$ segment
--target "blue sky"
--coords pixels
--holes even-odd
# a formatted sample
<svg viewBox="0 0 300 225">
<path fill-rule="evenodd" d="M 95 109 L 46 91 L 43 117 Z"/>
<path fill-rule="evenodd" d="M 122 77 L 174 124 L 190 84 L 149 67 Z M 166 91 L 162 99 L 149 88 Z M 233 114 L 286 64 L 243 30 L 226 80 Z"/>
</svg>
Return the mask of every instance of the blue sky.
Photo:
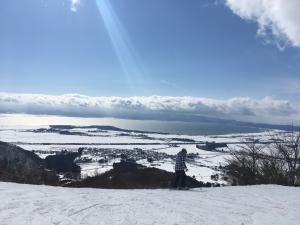
<svg viewBox="0 0 300 225">
<path fill-rule="evenodd" d="M 297 31 L 291 26 L 280 36 L 257 34 L 261 27 L 254 18 L 247 18 L 236 7 L 240 7 L 235 1 L 193 0 L 186 1 L 178 0 L 97 0 L 86 0 L 76 1 L 66 0 L 5 0 L 0 2 L 0 92 L 58 95 L 69 93 L 77 93 L 90 96 L 149 96 L 153 95 L 168 96 L 184 96 L 203 97 L 224 100 L 236 97 L 247 97 L 259 99 L 269 96 L 276 99 L 287 100 L 292 104 L 300 105 L 300 50 Z M 264 31 L 270 33 L 275 25 L 270 23 Z M 299 0 L 291 0 L 297 5 Z"/>
</svg>

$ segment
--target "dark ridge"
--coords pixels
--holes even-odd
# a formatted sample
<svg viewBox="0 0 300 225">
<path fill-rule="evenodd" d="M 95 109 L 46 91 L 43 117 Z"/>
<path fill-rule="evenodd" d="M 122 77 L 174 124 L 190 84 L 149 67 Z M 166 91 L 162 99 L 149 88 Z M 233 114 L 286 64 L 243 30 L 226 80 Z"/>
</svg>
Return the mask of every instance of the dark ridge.
<svg viewBox="0 0 300 225">
<path fill-rule="evenodd" d="M 193 139 L 185 138 L 172 138 L 172 141 L 185 142 L 197 142 Z"/>
<path fill-rule="evenodd" d="M 54 171 L 58 173 L 68 173 L 76 175 L 77 174 L 79 175 L 81 171 L 81 170 L 80 166 L 76 165 L 76 163 L 74 163 L 75 158 L 80 157 L 82 153 L 82 150 L 77 151 L 79 152 L 71 152 L 63 151 L 55 155 L 50 155 L 45 158 L 45 164 L 46 168 Z"/>
<path fill-rule="evenodd" d="M 24 183 L 35 184 L 39 184 L 58 185 L 58 178 L 54 172 L 46 169 L 43 158 L 42 159 L 32 152 L 23 149 L 17 146 L 3 142 L 0 142 L 0 181 L 11 182 Z"/>
<path fill-rule="evenodd" d="M 67 184 L 64 186 L 71 187 L 81 187 L 114 189 L 147 189 L 166 188 L 170 188 L 174 180 L 175 174 L 170 172 L 155 168 L 149 168 L 133 162 L 121 162 L 113 164 L 113 169 L 103 174 L 93 177 L 89 177 L 80 181 L 75 181 Z M 210 186 L 213 184 L 200 182 L 190 177 L 187 177 L 187 186 L 191 188 L 202 187 L 206 186 Z"/>
</svg>

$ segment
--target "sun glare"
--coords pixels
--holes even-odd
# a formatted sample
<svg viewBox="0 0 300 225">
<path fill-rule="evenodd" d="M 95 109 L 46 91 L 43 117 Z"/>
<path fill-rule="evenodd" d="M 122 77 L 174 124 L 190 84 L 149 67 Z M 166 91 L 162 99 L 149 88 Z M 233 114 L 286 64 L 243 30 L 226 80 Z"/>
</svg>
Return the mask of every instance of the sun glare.
<svg viewBox="0 0 300 225">
<path fill-rule="evenodd" d="M 137 81 L 141 75 L 141 71 L 136 62 L 135 52 L 132 46 L 131 46 L 129 38 L 126 31 L 120 21 L 110 1 L 108 0 L 96 0 L 97 6 L 102 18 L 107 31 L 121 66 L 125 76 L 128 84 L 132 92 L 134 93 L 133 82 Z"/>
</svg>

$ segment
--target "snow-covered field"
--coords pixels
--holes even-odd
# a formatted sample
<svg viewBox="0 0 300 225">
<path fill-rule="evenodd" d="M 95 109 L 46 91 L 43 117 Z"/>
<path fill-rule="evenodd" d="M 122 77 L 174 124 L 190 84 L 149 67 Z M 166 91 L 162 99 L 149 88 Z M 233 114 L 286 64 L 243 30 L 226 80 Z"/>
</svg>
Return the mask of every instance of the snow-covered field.
<svg viewBox="0 0 300 225">
<path fill-rule="evenodd" d="M 40 157 L 44 158 L 48 155 L 63 150 L 76 151 L 81 147 L 85 148 L 83 156 L 91 161 L 80 163 L 82 170 L 82 177 L 88 176 L 92 176 L 98 173 L 102 173 L 112 168 L 112 164 L 119 161 L 121 158 L 111 157 L 106 157 L 103 152 L 108 155 L 112 153 L 119 155 L 124 152 L 132 152 L 140 150 L 153 155 L 155 153 L 160 154 L 159 158 L 153 163 L 148 162 L 146 157 L 138 159 L 138 162 L 146 166 L 150 166 L 174 172 L 174 157 L 182 148 L 186 148 L 188 152 L 198 155 L 192 160 L 188 160 L 187 165 L 189 170 L 187 174 L 195 177 L 198 181 L 226 184 L 226 181 L 220 179 L 217 181 L 211 179 L 211 176 L 217 174 L 222 178 L 222 172 L 217 168 L 221 165 L 223 165 L 228 154 L 226 147 L 223 152 L 207 151 L 196 148 L 196 144 L 207 142 L 226 143 L 232 148 L 237 147 L 239 142 L 251 139 L 262 141 L 269 141 L 277 131 L 256 133 L 244 134 L 212 135 L 180 135 L 172 134 L 148 133 L 132 131 L 104 130 L 99 128 L 60 128 L 52 131 L 48 126 L 38 127 L 22 127 L 0 127 L 0 141 L 13 143 L 27 150 L 34 150 Z M 107 163 L 98 164 L 98 160 L 104 157 L 108 159 Z M 160 155 L 165 153 L 165 157 Z M 42 128 L 45 130 L 36 130 Z"/>
<path fill-rule="evenodd" d="M 78 189 L 17 184 L 0 182 L 0 225 L 81 225 L 134 225 L 176 225 L 281 225 L 285 224 L 292 225 L 298 225 L 300 220 L 300 188 L 278 186 L 272 185 L 212 188 L 195 189 L 187 191 L 153 190 L 118 190 L 96 189 Z"/>
</svg>

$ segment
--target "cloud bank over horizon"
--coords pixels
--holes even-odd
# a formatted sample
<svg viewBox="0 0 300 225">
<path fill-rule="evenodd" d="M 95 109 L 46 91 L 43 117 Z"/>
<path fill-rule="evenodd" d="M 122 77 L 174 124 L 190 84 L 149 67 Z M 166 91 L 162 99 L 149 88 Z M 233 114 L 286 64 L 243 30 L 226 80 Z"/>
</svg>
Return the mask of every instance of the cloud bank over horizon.
<svg viewBox="0 0 300 225">
<path fill-rule="evenodd" d="M 258 28 L 257 35 L 264 38 L 267 43 L 274 43 L 279 49 L 283 50 L 285 47 L 290 46 L 300 48 L 300 0 L 250 0 L 225 0 L 226 5 L 237 15 L 246 20 L 255 22 L 258 24 Z"/>
<path fill-rule="evenodd" d="M 205 117 L 252 122 L 280 124 L 300 124 L 300 106 L 291 104 L 289 101 L 275 99 L 268 97 L 260 99 L 256 99 L 245 97 L 238 97 L 225 100 L 197 97 L 150 96 L 130 97 L 94 97 L 77 94 L 51 95 L 39 94 L 32 94 L 10 93 L 2 92 L 0 95 L 0 114 L 11 114 L 20 113 L 36 115 L 53 115 L 64 116 L 87 117 L 111 117 L 123 119 L 158 120 L 167 121 L 200 121 Z"/>
</svg>

